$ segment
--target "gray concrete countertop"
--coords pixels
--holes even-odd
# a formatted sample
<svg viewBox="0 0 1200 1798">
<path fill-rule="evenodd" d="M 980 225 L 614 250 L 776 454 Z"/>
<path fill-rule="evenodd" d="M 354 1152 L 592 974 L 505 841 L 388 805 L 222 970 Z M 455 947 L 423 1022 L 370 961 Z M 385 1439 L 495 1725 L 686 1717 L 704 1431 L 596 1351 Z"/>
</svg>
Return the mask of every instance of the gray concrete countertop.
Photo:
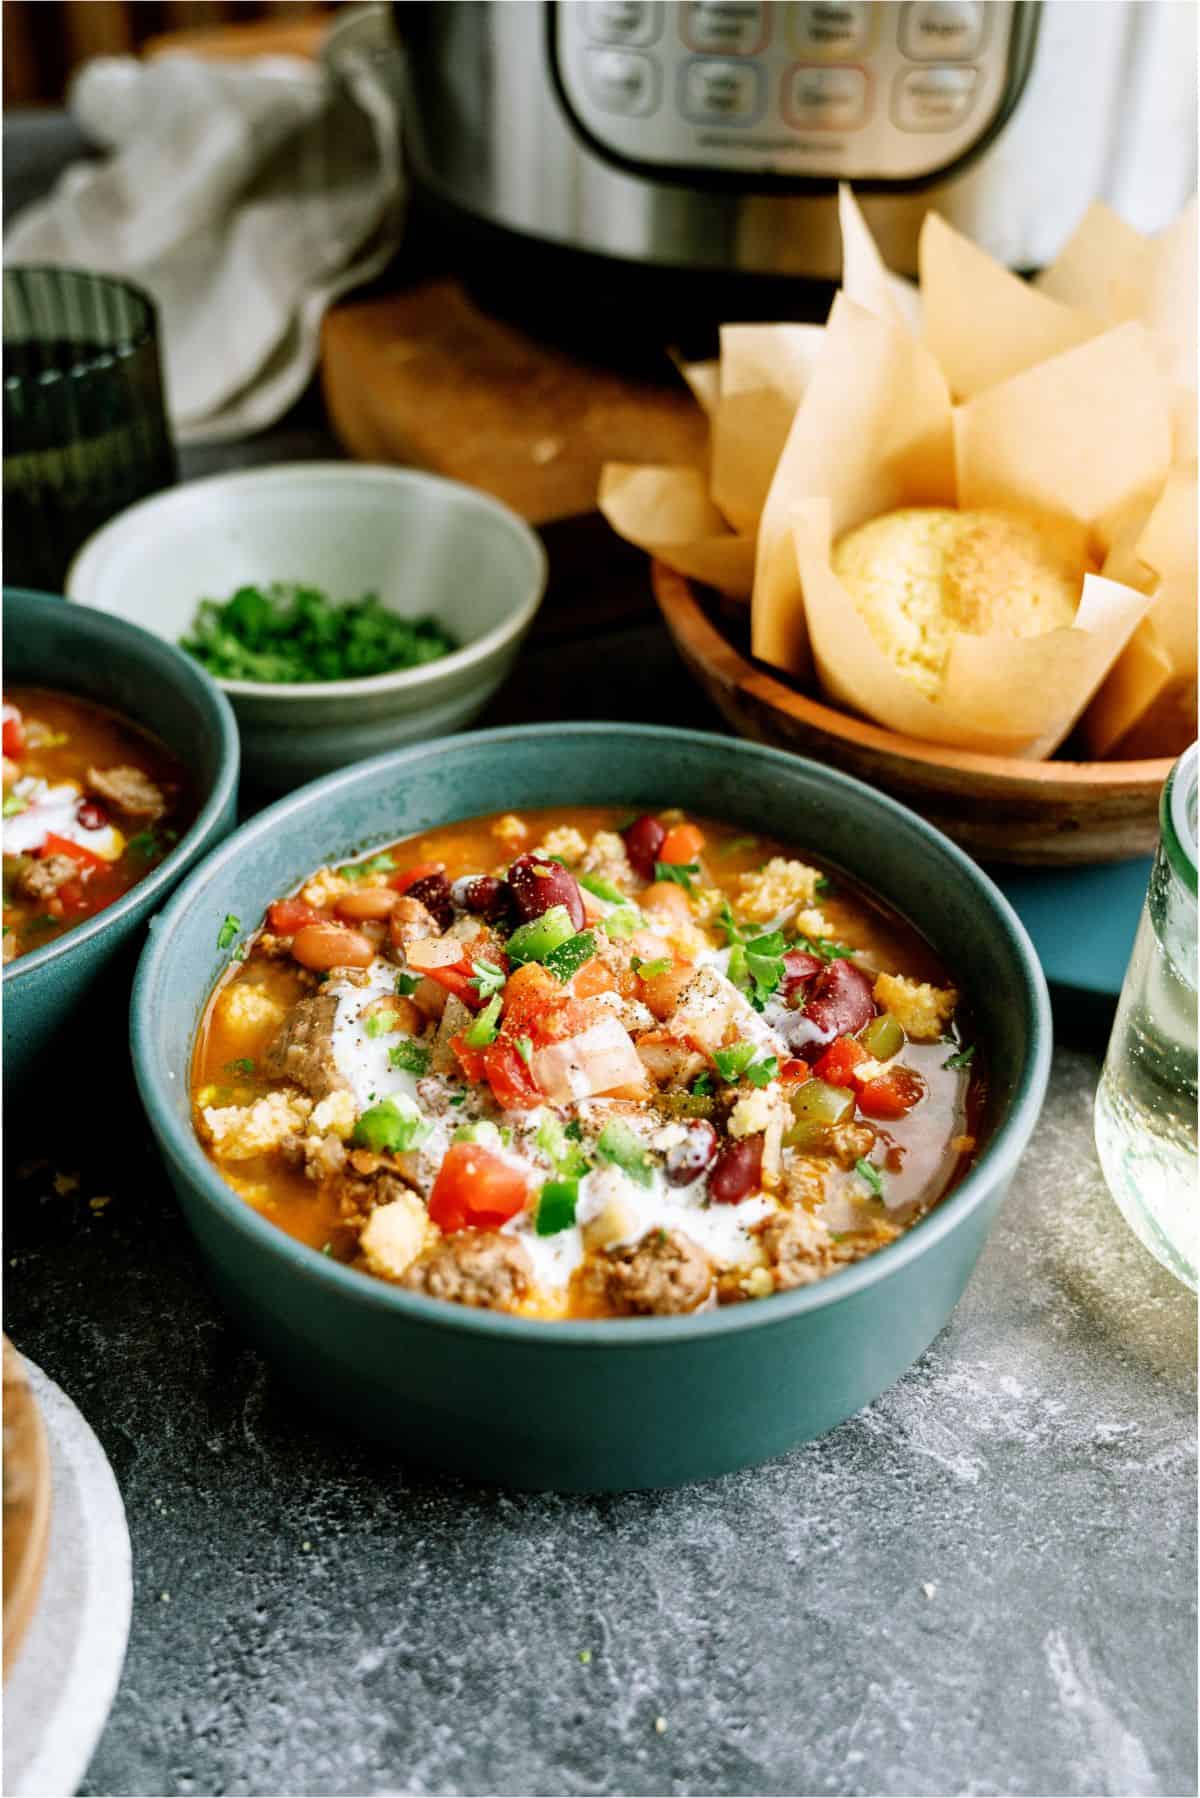
<svg viewBox="0 0 1200 1798">
<path fill-rule="evenodd" d="M 1132 1238 L 1107 1195 L 1093 1150 L 1090 1106 L 1107 1028 L 1104 1010 L 1067 998 L 1047 1110 L 991 1240 L 951 1324 L 899 1385 L 829 1436 L 763 1468 L 676 1492 L 593 1498 L 516 1494 L 455 1483 L 313 1422 L 214 1306 L 131 1091 L 97 1112 L 74 1077 L 69 1112 L 6 1120 L 6 1331 L 80 1406 L 110 1456 L 127 1508 L 134 1553 L 134 1622 L 119 1695 L 82 1790 L 90 1794 L 893 1794 L 1189 1794 L 1195 1791 L 1195 1303 Z M 495 710 L 494 720 L 537 716 L 650 717 L 715 727 L 649 612 L 614 621 L 597 656 L 590 634 L 570 631 L 569 596 Z M 329 450 L 307 415 L 255 443 L 185 458 L 184 473 Z"/>
</svg>

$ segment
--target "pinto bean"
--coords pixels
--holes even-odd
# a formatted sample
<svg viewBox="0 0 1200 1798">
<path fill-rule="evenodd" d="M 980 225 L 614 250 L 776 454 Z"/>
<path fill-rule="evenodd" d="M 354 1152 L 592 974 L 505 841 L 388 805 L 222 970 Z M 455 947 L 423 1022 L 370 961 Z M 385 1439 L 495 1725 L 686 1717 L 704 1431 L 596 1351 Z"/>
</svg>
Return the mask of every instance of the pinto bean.
<svg viewBox="0 0 1200 1798">
<path fill-rule="evenodd" d="M 649 1010 L 660 1020 L 665 1020 L 674 1012 L 684 991 L 695 973 L 694 965 L 689 962 L 681 962 L 660 973 L 649 976 L 642 974 L 642 996 Z"/>
<path fill-rule="evenodd" d="M 389 1019 L 393 1030 L 410 1036 L 419 1034 L 425 1029 L 426 1019 L 412 999 L 406 996 L 381 995 L 370 1001 L 359 1015 L 363 1021 L 375 1016 L 384 1015 Z"/>
<path fill-rule="evenodd" d="M 526 853 L 516 859 L 509 868 L 508 882 L 519 916 L 523 922 L 538 918 L 554 906 L 561 905 L 568 911 L 574 930 L 579 932 L 585 927 L 586 913 L 579 885 L 572 874 L 560 864 L 535 853 Z"/>
<path fill-rule="evenodd" d="M 369 967 L 375 955 L 375 947 L 369 939 L 358 931 L 333 925 L 306 925 L 297 932 L 293 940 L 292 953 L 296 961 L 313 971 L 328 971 L 337 967 Z"/>
<path fill-rule="evenodd" d="M 388 918 L 399 902 L 400 895 L 388 888 L 367 888 L 344 895 L 336 903 L 334 908 L 337 916 L 348 921 L 379 920 Z"/>
</svg>

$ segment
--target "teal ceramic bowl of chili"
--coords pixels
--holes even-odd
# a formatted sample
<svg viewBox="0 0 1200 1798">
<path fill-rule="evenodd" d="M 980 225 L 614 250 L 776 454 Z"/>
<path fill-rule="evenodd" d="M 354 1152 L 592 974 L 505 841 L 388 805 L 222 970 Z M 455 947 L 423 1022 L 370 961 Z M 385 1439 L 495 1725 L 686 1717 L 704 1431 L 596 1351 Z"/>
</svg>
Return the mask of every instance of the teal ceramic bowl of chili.
<svg viewBox="0 0 1200 1798">
<path fill-rule="evenodd" d="M 3 974 L 4 1083 L 7 1095 L 36 1091 L 36 1073 L 68 1042 L 71 1025 L 86 1010 L 89 1049 L 111 1036 L 116 1066 L 125 1066 L 125 1023 L 133 966 L 150 920 L 183 875 L 234 827 L 240 758 L 237 727 L 228 701 L 213 681 L 183 653 L 127 621 L 70 605 L 59 597 L 7 587 L 3 602 L 5 690 L 37 687 L 104 707 L 154 735 L 185 771 L 190 788 L 188 822 L 168 854 L 116 900 L 54 938 L 6 963 Z"/>
<path fill-rule="evenodd" d="M 961 851 L 911 812 L 853 779 L 783 753 L 715 735 L 616 724 L 539 726 L 491 731 L 391 753 L 312 784 L 257 816 L 197 869 L 167 906 L 141 958 L 132 1001 L 132 1045 L 138 1087 L 170 1176 L 220 1297 L 293 1386 L 333 1417 L 393 1444 L 398 1459 L 432 1463 L 476 1478 L 533 1489 L 608 1490 L 667 1486 L 709 1477 L 775 1456 L 834 1427 L 902 1376 L 949 1320 L 1036 1124 L 1047 1082 L 1052 1044 L 1048 993 L 1027 935 L 998 890 Z M 536 806 L 627 804 L 637 809 L 670 804 L 785 840 L 861 880 L 919 929 L 963 988 L 988 1069 L 982 1152 L 961 1183 L 909 1232 L 875 1254 L 808 1287 L 688 1316 L 551 1321 L 460 1307 L 363 1275 L 287 1235 L 226 1186 L 193 1133 L 188 1082 L 198 1024 L 228 954 L 217 942 L 228 913 L 249 924 L 320 864 L 456 820 Z"/>
</svg>

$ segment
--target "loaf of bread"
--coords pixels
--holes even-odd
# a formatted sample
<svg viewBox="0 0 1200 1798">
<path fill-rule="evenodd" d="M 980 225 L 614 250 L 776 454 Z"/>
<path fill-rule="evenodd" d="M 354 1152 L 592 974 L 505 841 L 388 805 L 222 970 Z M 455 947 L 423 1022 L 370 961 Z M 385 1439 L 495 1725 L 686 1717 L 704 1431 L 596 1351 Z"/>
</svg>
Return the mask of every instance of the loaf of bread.
<svg viewBox="0 0 1200 1798">
<path fill-rule="evenodd" d="M 1073 622 L 1085 574 L 1094 567 L 1082 549 L 1078 529 L 1069 523 L 996 509 L 965 510 L 915 506 L 884 514 L 845 534 L 834 547 L 831 567 L 852 597 L 880 649 L 900 672 L 929 698 L 936 698 L 952 642 L 958 633 L 1033 637 Z"/>
</svg>

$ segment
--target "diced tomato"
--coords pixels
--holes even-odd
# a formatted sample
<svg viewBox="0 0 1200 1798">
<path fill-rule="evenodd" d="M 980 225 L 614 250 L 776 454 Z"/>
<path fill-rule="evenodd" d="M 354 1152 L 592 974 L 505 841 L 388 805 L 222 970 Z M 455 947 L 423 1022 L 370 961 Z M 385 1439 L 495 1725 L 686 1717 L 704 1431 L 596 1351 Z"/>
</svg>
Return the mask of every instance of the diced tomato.
<svg viewBox="0 0 1200 1798">
<path fill-rule="evenodd" d="M 484 1065 L 483 1052 L 472 1048 L 466 1042 L 464 1035 L 458 1033 L 450 1041 L 450 1048 L 460 1065 L 464 1078 L 473 1083 L 481 1082 L 484 1077 Z"/>
<path fill-rule="evenodd" d="M 55 854 L 67 856 L 76 861 L 85 872 L 90 872 L 108 869 L 109 864 L 105 859 L 72 840 L 53 833 L 48 833 L 38 853 L 42 859 Z"/>
<path fill-rule="evenodd" d="M 683 864 L 695 862 L 705 845 L 704 833 L 694 824 L 685 824 L 675 826 L 668 831 L 658 853 L 657 860 L 670 864 Z"/>
<path fill-rule="evenodd" d="M 483 1051 L 483 1070 L 494 1096 L 502 1109 L 530 1109 L 544 1102 L 545 1096 L 539 1088 L 530 1068 L 512 1041 L 508 1040 L 503 1035 Z"/>
<path fill-rule="evenodd" d="M 416 864 L 391 876 L 387 883 L 392 889 L 402 894 L 418 881 L 431 875 L 444 872 L 445 864 L 441 862 L 428 862 Z"/>
<path fill-rule="evenodd" d="M 473 1143 L 452 1144 L 442 1161 L 428 1203 L 428 1215 L 443 1232 L 451 1233 L 466 1227 L 495 1228 L 524 1209 L 528 1196 L 527 1182 L 521 1171 L 492 1151 Z"/>
<path fill-rule="evenodd" d="M 785 1085 L 801 1083 L 809 1078 L 811 1071 L 808 1064 L 802 1060 L 793 1058 L 785 1061 L 781 1066 L 779 1076 L 781 1083 Z"/>
<path fill-rule="evenodd" d="M 295 898 L 286 898 L 275 902 L 268 909 L 267 917 L 271 932 L 281 936 L 291 936 L 304 926 L 326 922 L 325 916 L 318 910 Z"/>
<path fill-rule="evenodd" d="M 4 709 L 2 731 L 2 749 L 4 756 L 18 761 L 24 752 L 24 733 L 21 713 L 16 707 L 6 705 Z"/>
<path fill-rule="evenodd" d="M 594 957 L 581 967 L 571 982 L 573 992 L 578 999 L 593 997 L 601 993 L 616 990 L 617 983 L 613 973 L 599 957 Z"/>
<path fill-rule="evenodd" d="M 914 1070 L 901 1066 L 890 1068 L 875 1079 L 863 1082 L 858 1086 L 858 1107 L 864 1116 L 882 1120 L 898 1119 L 906 1115 L 924 1094 L 924 1082 Z"/>
<path fill-rule="evenodd" d="M 844 1087 L 853 1085 L 854 1070 L 862 1063 L 871 1060 L 869 1053 L 862 1044 L 850 1037 L 841 1037 L 833 1042 L 822 1054 L 815 1064 L 813 1071 L 816 1077 L 833 1086 Z"/>
<path fill-rule="evenodd" d="M 449 967 L 439 967 L 426 970 L 427 978 L 433 981 L 474 1010 L 479 1010 L 483 1002 L 477 987 L 472 984 L 473 966 L 464 959 Z"/>
</svg>

